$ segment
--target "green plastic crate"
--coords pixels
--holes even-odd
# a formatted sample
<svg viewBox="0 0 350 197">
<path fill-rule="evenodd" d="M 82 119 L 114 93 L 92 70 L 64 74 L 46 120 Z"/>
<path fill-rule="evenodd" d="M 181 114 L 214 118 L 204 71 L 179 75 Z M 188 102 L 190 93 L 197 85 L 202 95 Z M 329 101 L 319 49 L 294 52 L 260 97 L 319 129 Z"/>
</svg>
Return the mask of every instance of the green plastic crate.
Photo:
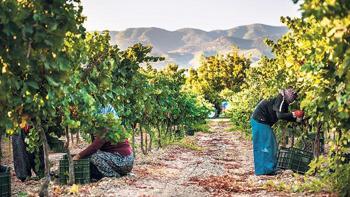
<svg viewBox="0 0 350 197">
<path fill-rule="evenodd" d="M 0 166 L 0 196 L 3 197 L 11 196 L 11 183 L 10 168 L 5 166 Z"/>
<path fill-rule="evenodd" d="M 314 147 L 315 143 L 316 133 L 311 133 L 307 134 L 307 135 L 305 139 L 303 139 L 302 144 L 302 149 L 309 152 L 313 152 L 314 151 Z M 324 151 L 324 137 L 321 135 L 319 140 L 320 144 L 320 150 L 319 150 L 322 154 Z"/>
<path fill-rule="evenodd" d="M 310 152 L 302 150 L 295 148 L 282 148 L 279 150 L 278 157 L 277 168 L 282 169 L 290 169 L 297 173 L 303 174 L 309 170 L 309 164 L 312 160 L 314 155 Z"/>
<path fill-rule="evenodd" d="M 343 155 L 342 155 L 345 159 L 343 162 L 343 164 L 349 164 L 350 162 L 350 153 L 343 153 Z"/>
<path fill-rule="evenodd" d="M 195 129 L 189 129 L 186 131 L 186 135 L 191 136 L 193 136 L 195 133 Z"/>
<path fill-rule="evenodd" d="M 62 153 L 66 152 L 64 145 L 64 142 L 61 140 L 54 140 L 52 141 L 51 141 L 49 145 L 51 150 L 52 151 L 56 153 Z"/>
<path fill-rule="evenodd" d="M 75 161 L 74 160 L 75 183 L 78 184 L 83 184 L 90 183 L 90 159 L 88 158 L 84 159 L 82 159 Z M 69 179 L 69 165 L 67 157 L 67 155 L 64 155 L 62 159 L 59 162 L 59 182 L 62 184 L 67 184 L 67 183 Z"/>
</svg>

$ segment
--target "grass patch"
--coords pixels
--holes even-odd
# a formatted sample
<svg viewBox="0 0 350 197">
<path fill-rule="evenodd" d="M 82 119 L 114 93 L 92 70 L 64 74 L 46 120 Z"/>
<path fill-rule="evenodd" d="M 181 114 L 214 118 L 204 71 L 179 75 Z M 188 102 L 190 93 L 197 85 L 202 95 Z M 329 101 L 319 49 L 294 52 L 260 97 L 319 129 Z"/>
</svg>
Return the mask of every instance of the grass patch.
<svg viewBox="0 0 350 197">
<path fill-rule="evenodd" d="M 303 175 L 293 174 L 294 178 L 287 180 L 287 182 L 283 182 L 283 180 L 270 180 L 268 181 L 262 186 L 264 190 L 271 191 L 281 191 L 295 193 L 303 193 L 305 192 L 310 193 L 314 193 L 323 192 L 330 193 L 331 189 L 330 189 L 328 184 L 323 182 L 322 180 L 316 177 L 305 176 Z"/>
<path fill-rule="evenodd" d="M 192 128 L 195 132 L 199 132 L 210 133 L 210 126 L 206 123 L 202 124 L 197 124 L 192 127 Z"/>
<path fill-rule="evenodd" d="M 202 151 L 204 148 L 198 145 L 196 141 L 193 137 L 186 137 L 178 141 L 173 142 L 172 145 L 177 145 L 183 148 L 184 148 L 196 151 Z"/>
</svg>

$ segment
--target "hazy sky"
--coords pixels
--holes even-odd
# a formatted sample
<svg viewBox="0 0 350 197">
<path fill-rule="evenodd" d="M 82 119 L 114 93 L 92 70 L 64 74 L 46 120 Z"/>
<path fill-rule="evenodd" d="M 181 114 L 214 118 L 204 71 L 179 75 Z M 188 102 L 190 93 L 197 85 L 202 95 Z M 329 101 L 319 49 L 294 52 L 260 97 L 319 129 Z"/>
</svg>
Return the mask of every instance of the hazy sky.
<svg viewBox="0 0 350 197">
<path fill-rule="evenodd" d="M 228 29 L 236 26 L 257 23 L 262 23 L 272 25 L 282 25 L 280 22 L 280 16 L 300 16 L 297 5 L 293 5 L 292 0 L 82 0 L 84 11 L 84 15 L 88 17 L 85 26 L 88 30 L 124 30 L 131 27 L 157 27 L 169 30 L 174 30 L 187 27 L 198 28 L 205 30 L 224 29 Z"/>
</svg>

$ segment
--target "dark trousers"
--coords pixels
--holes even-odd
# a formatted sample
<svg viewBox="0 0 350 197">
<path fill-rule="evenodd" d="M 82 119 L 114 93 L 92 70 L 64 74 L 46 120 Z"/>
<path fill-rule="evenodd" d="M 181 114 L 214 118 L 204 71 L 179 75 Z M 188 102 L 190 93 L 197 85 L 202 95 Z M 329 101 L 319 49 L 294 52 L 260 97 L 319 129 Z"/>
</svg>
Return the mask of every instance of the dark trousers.
<svg viewBox="0 0 350 197">
<path fill-rule="evenodd" d="M 104 177 L 103 175 L 97 168 L 94 164 L 90 162 L 90 173 L 91 179 L 99 180 L 103 178 Z"/>
<path fill-rule="evenodd" d="M 38 167 L 36 170 L 36 164 L 35 157 L 37 153 L 31 153 L 26 150 L 25 135 L 24 131 L 19 131 L 21 132 L 12 136 L 13 156 L 14 167 L 16 175 L 16 177 L 22 181 L 23 181 L 32 176 L 32 174 L 31 170 L 33 170 L 37 176 L 42 177 L 43 177 L 44 173 L 44 156 L 43 151 L 41 146 L 39 149 L 39 160 Z"/>
</svg>

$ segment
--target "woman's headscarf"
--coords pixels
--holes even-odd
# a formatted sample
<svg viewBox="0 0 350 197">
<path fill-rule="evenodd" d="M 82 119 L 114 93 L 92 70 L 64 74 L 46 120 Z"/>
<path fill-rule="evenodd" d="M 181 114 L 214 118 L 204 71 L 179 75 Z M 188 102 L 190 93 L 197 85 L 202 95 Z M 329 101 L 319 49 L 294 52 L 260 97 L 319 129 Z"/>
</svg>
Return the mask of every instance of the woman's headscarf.
<svg viewBox="0 0 350 197">
<path fill-rule="evenodd" d="M 280 92 L 284 98 L 285 101 L 289 104 L 293 103 L 297 97 L 297 93 L 296 92 L 293 88 L 289 87 L 290 88 L 284 89 Z"/>
</svg>

